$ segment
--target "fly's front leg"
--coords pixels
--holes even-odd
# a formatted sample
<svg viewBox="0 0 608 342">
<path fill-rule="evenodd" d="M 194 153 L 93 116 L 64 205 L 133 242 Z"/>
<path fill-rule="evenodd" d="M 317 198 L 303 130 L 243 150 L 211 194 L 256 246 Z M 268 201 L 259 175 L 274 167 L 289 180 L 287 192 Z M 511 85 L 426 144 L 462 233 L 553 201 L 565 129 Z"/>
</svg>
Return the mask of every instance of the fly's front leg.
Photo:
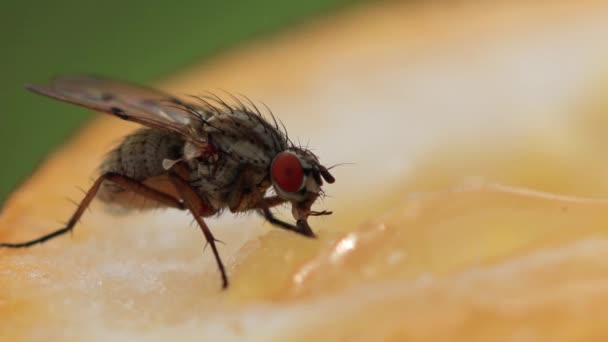
<svg viewBox="0 0 608 342">
<path fill-rule="evenodd" d="M 98 178 L 87 192 L 84 199 L 80 203 L 65 227 L 35 239 L 29 241 L 18 243 L 0 243 L 0 247 L 11 248 L 24 248 L 43 243 L 51 239 L 72 231 L 78 221 L 97 193 L 103 181 L 110 181 L 118 185 L 124 189 L 159 202 L 167 206 L 183 210 L 184 206 L 182 202 L 172 196 L 152 188 L 140 182 L 129 177 L 114 173 L 106 173 Z"/>
<path fill-rule="evenodd" d="M 221 259 L 215 243 L 216 241 L 209 228 L 203 219 L 203 216 L 208 216 L 213 214 L 216 212 L 210 206 L 185 179 L 186 171 L 188 171 L 179 164 L 170 171 L 169 178 L 175 187 L 178 193 L 183 200 L 186 207 L 192 214 L 202 231 L 213 252 L 222 280 L 222 289 L 226 289 L 229 284 L 224 265 Z"/>
<path fill-rule="evenodd" d="M 255 208 L 259 210 L 258 212 L 269 222 L 277 227 L 294 232 L 309 238 L 316 238 L 315 234 L 305 220 L 299 220 L 295 226 L 291 224 L 283 221 L 275 217 L 270 208 L 283 204 L 288 201 L 277 196 L 271 196 L 263 199 Z"/>
</svg>

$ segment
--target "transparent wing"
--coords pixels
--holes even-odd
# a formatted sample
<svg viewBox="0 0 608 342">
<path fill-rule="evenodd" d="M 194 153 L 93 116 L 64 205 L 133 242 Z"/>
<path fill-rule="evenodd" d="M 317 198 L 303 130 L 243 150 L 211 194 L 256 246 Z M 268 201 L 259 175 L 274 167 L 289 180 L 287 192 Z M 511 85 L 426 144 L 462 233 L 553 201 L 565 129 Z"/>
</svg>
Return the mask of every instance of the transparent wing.
<svg viewBox="0 0 608 342">
<path fill-rule="evenodd" d="M 180 100 L 175 97 L 157 90 L 121 81 L 107 79 L 95 76 L 82 75 L 58 77 L 52 80 L 46 85 L 27 85 L 26 88 L 36 93 L 77 105 L 114 115 L 122 119 L 135 122 L 149 127 L 172 131 L 184 135 L 188 140 L 195 141 L 199 140 L 195 127 L 204 121 L 207 114 L 203 109 Z"/>
</svg>

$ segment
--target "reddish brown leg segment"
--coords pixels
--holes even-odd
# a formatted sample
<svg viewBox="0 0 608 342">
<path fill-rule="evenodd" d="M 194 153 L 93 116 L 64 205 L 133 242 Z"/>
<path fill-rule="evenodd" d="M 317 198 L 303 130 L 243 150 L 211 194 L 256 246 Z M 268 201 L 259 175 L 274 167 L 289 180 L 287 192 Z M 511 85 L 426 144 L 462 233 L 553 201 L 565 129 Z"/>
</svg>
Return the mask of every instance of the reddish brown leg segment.
<svg viewBox="0 0 608 342">
<path fill-rule="evenodd" d="M 80 203 L 65 227 L 38 238 L 28 241 L 20 243 L 0 243 L 0 248 L 22 248 L 31 246 L 42 243 L 71 231 L 93 199 L 98 191 L 102 183 L 106 180 L 111 181 L 125 189 L 154 200 L 171 207 L 183 210 L 184 208 L 183 203 L 172 196 L 147 186 L 131 178 L 115 173 L 106 173 L 98 178 L 87 192 L 84 199 Z"/>
<path fill-rule="evenodd" d="M 228 286 L 228 280 L 225 269 L 215 243 L 216 241 L 207 225 L 203 219 L 203 216 L 211 215 L 216 212 L 206 203 L 192 186 L 177 173 L 172 171 L 169 176 L 177 191 L 180 196 L 184 201 L 185 205 L 190 211 L 196 220 L 212 250 L 220 272 L 222 280 L 222 289 L 226 289 Z"/>
</svg>

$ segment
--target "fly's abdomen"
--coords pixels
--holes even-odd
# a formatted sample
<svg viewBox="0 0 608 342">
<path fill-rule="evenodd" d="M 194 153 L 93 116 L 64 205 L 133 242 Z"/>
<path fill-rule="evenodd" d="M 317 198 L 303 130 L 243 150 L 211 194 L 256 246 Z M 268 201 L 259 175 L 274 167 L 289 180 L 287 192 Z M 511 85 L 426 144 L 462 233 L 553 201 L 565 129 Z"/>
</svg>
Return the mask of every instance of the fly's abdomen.
<svg viewBox="0 0 608 342">
<path fill-rule="evenodd" d="M 163 167 L 163 159 L 180 159 L 184 142 L 178 135 L 154 129 L 141 129 L 126 137 L 121 144 L 107 155 L 100 167 L 101 174 L 110 172 L 120 174 L 142 182 L 147 185 L 167 193 L 174 194 L 175 192 L 166 175 L 166 171 Z M 97 197 L 105 202 L 116 204 L 121 207 L 128 208 L 145 209 L 158 206 L 158 203 L 145 202 L 142 197 L 130 192 L 111 182 L 106 181 L 102 185 Z"/>
</svg>

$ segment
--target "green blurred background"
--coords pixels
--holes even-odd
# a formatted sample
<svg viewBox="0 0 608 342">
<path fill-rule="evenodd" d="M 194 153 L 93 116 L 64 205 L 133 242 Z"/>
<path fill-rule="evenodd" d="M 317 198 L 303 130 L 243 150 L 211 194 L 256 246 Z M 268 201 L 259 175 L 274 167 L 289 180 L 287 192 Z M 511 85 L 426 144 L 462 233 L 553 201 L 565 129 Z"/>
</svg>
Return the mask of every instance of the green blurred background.
<svg viewBox="0 0 608 342">
<path fill-rule="evenodd" d="M 0 56 L 0 91 L 2 98 L 0 106 L 0 204 L 12 190 L 32 173 L 47 153 L 67 139 L 71 132 L 91 116 L 91 112 L 28 93 L 21 86 L 26 83 L 43 82 L 54 75 L 69 73 L 93 73 L 141 82 L 147 82 L 170 74 L 176 70 L 198 63 L 212 55 L 253 37 L 257 37 L 305 21 L 311 17 L 326 14 L 357 2 L 357 0 L 307 0 L 303 1 L 259 0 L 252 1 L 236 0 L 225 1 L 189 0 L 179 2 L 99 0 L 57 0 L 32 2 L 20 1 L 4 1 L 0 9 L 2 52 Z"/>
</svg>

